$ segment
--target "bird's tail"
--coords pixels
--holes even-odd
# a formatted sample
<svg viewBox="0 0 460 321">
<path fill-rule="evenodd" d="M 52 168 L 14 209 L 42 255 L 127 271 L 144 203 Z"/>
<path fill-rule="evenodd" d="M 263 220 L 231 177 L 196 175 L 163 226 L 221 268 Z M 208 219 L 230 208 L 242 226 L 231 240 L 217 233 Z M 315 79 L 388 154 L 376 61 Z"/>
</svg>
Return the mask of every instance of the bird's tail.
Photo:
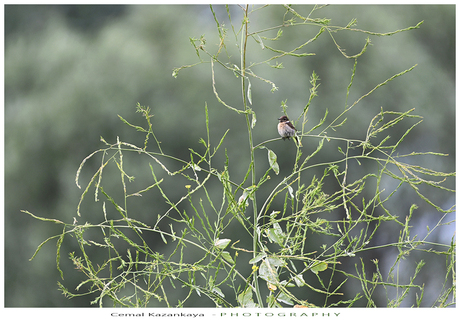
<svg viewBox="0 0 460 321">
<path fill-rule="evenodd" d="M 302 147 L 302 143 L 301 142 L 298 138 L 297 135 L 295 136 L 294 137 L 295 140 L 299 146 L 300 147 Z"/>
</svg>

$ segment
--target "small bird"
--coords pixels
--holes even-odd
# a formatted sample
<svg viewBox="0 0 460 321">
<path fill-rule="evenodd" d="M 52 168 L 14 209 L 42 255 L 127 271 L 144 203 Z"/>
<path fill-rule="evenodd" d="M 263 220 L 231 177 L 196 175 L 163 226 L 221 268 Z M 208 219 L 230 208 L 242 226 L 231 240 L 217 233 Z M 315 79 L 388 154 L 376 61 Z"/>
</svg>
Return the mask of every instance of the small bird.
<svg viewBox="0 0 460 321">
<path fill-rule="evenodd" d="M 277 120 L 279 120 L 278 127 L 278 132 L 281 137 L 282 137 L 284 141 L 286 138 L 290 139 L 291 135 L 295 139 L 297 143 L 299 143 L 298 139 L 296 136 L 296 130 L 294 126 L 289 120 L 287 116 L 282 116 Z"/>
</svg>

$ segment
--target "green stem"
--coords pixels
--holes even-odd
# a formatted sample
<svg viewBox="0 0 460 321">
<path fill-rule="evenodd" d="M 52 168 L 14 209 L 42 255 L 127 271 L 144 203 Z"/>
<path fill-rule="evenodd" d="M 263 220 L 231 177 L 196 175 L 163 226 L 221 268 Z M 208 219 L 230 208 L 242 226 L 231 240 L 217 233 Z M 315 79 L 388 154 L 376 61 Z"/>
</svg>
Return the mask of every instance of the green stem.
<svg viewBox="0 0 460 321">
<path fill-rule="evenodd" d="M 242 34 L 241 69 L 242 75 L 241 79 L 242 83 L 242 94 L 244 109 L 246 112 L 250 109 L 247 104 L 246 87 L 247 87 L 246 80 L 246 55 L 247 41 L 249 36 L 248 29 L 248 5 L 246 5 L 244 9 L 244 20 L 243 25 L 244 31 Z M 251 113 L 245 113 L 248 131 L 251 163 L 250 164 L 252 186 L 256 185 L 256 176 L 254 154 L 252 131 L 250 116 Z M 253 232 L 253 257 L 257 256 L 258 248 L 258 237 L 257 233 L 258 229 L 257 212 L 258 214 L 257 207 L 256 197 L 254 193 L 253 202 L 254 229 Z M 263 307 L 263 302 L 260 294 L 259 285 L 257 274 L 257 270 L 254 273 L 254 287 L 258 303 L 260 307 Z"/>
</svg>

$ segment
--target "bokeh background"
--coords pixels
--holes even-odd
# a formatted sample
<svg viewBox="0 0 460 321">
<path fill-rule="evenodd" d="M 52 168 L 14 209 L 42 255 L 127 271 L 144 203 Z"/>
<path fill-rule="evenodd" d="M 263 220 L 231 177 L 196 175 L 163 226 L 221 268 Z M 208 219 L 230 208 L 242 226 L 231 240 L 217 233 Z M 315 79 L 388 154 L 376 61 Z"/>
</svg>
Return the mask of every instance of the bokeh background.
<svg viewBox="0 0 460 321">
<path fill-rule="evenodd" d="M 122 123 L 117 115 L 139 125 L 145 124 L 135 109 L 137 102 L 152 108 L 154 128 L 166 153 L 182 158 L 188 158 L 189 148 L 200 149 L 199 138 L 206 137 L 204 103 L 208 104 L 212 137 L 215 142 L 230 128 L 224 147 L 228 149 L 231 168 L 235 181 L 240 181 L 245 173 L 248 156 L 244 117 L 233 113 L 218 103 L 212 92 L 209 63 L 180 71 L 177 78 L 171 77 L 174 68 L 197 62 L 198 58 L 188 38 L 205 35 L 211 53 L 219 42 L 212 13 L 207 5 L 95 6 L 48 6 L 6 5 L 5 10 L 5 307 L 51 307 L 90 306 L 91 296 L 68 300 L 57 290 L 57 280 L 71 288 L 78 283 L 78 276 L 65 254 L 75 250 L 71 244 L 63 244 L 62 268 L 68 271 L 64 282 L 56 269 L 55 242 L 47 243 L 33 261 L 28 261 L 41 241 L 61 231 L 55 225 L 35 220 L 19 210 L 27 210 L 39 216 L 72 222 L 81 192 L 75 184 L 75 175 L 80 162 L 93 151 L 103 147 L 100 137 L 113 144 L 118 136 L 123 140 L 142 146 L 145 137 Z M 446 153 L 448 157 L 427 157 L 420 160 L 420 165 L 446 172 L 455 172 L 455 7 L 450 5 L 352 6 L 328 6 L 315 13 L 314 18 L 332 18 L 332 25 L 344 26 L 353 18 L 357 19 L 357 28 L 378 32 L 389 32 L 424 22 L 420 29 L 385 37 L 370 36 L 372 44 L 359 62 L 348 105 L 389 77 L 417 64 L 414 70 L 383 87 L 357 105 L 360 111 L 351 114 L 341 134 L 345 137 L 363 139 L 370 120 L 382 107 L 386 110 L 406 111 L 412 108 L 425 119 L 405 140 L 401 152 L 430 151 Z M 354 61 L 343 57 L 327 35 L 323 35 L 304 49 L 317 55 L 300 58 L 281 58 L 284 69 L 276 70 L 263 65 L 254 68 L 255 72 L 275 82 L 279 89 L 272 94 L 270 85 L 252 80 L 252 98 L 257 119 L 254 135 L 255 143 L 277 137 L 276 120 L 281 113 L 281 101 L 287 101 L 289 115 L 294 119 L 300 114 L 309 97 L 309 78 L 313 70 L 320 76 L 321 85 L 309 113 L 309 126 L 316 124 L 326 108 L 335 116 L 345 107 L 345 95 Z M 414 235 L 437 223 L 442 214 L 409 193 L 402 192 L 395 197 L 404 217 L 412 203 L 419 205 L 413 227 Z M 446 263 L 429 261 L 420 276 L 427 287 L 424 296 L 428 305 L 432 304 L 441 291 L 444 274 L 437 276 L 435 272 Z M 217 85 L 223 99 L 233 106 L 241 106 L 239 79 L 219 68 L 216 73 Z M 281 23 L 285 8 L 274 6 L 254 12 L 250 26 L 252 31 Z M 314 35 L 318 29 L 286 28 L 278 47 L 293 48 Z M 349 55 L 358 53 L 364 44 L 367 34 L 344 32 L 336 35 L 337 40 Z M 277 153 L 282 175 L 289 171 L 294 150 L 280 140 L 270 146 Z M 445 210 L 456 204 L 454 195 L 430 189 L 430 198 Z M 449 244 L 456 226 L 450 223 L 431 236 L 430 241 Z M 225 6 L 215 6 L 217 19 L 225 24 L 231 39 L 232 33 Z M 253 43 L 253 61 L 260 61 L 269 54 Z M 232 20 L 238 29 L 242 10 L 231 5 Z M 395 241 L 397 237 L 389 232 L 377 236 L 380 243 Z M 314 151 L 317 142 L 311 145 L 304 138 L 305 154 Z M 379 253 L 386 274 L 392 262 L 385 262 L 385 253 Z M 98 165 L 95 161 L 83 175 L 84 181 Z M 295 7 L 306 16 L 311 9 L 311 5 Z M 235 64 L 240 60 L 234 48 L 228 48 Z M 178 190 L 177 199 L 184 193 L 173 185 L 167 192 Z M 455 220 L 455 214 L 451 212 L 445 222 Z M 414 298 L 407 298 L 406 307 L 414 304 Z M 383 296 L 376 301 L 386 307 Z M 410 257 L 411 263 L 422 259 Z M 447 186 L 454 188 L 453 179 Z"/>
</svg>

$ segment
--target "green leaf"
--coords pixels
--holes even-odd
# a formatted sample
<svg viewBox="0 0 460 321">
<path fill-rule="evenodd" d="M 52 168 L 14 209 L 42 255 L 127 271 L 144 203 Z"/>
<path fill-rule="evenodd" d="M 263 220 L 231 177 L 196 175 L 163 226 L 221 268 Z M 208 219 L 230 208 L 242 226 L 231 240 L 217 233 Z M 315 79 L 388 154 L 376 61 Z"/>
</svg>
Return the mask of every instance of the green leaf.
<svg viewBox="0 0 460 321">
<path fill-rule="evenodd" d="M 274 228 L 272 228 L 268 230 L 268 237 L 272 243 L 273 242 L 274 242 L 280 245 L 282 245 L 283 240 L 280 236 L 276 231 Z"/>
<path fill-rule="evenodd" d="M 305 285 L 305 280 L 304 282 L 303 275 L 301 274 L 299 274 L 294 276 L 294 280 L 295 282 L 298 287 L 301 287 Z"/>
<path fill-rule="evenodd" d="M 256 41 L 256 42 L 260 44 L 262 50 L 266 48 L 265 47 L 261 38 L 259 35 L 259 34 L 256 33 L 254 36 L 254 37 Z"/>
<path fill-rule="evenodd" d="M 286 287 L 296 287 L 296 284 L 295 284 L 291 282 L 289 282 L 285 280 L 284 280 L 280 282 L 280 285 Z"/>
<path fill-rule="evenodd" d="M 274 223 L 272 229 L 271 227 L 268 231 L 268 236 L 271 241 L 276 243 L 282 246 L 285 238 L 285 234 L 283 232 L 281 227 L 278 223 Z"/>
<path fill-rule="evenodd" d="M 279 277 L 277 271 L 277 267 L 280 266 L 285 265 L 285 264 L 284 260 L 274 257 L 270 257 L 272 258 L 268 258 L 261 263 L 259 271 L 259 276 L 264 280 L 273 285 L 279 284 Z"/>
<path fill-rule="evenodd" d="M 231 241 L 231 239 L 217 239 L 214 244 L 217 248 L 221 249 L 225 249 Z"/>
<path fill-rule="evenodd" d="M 252 104 L 252 96 L 251 87 L 251 83 L 248 79 L 248 82 L 247 97 L 250 104 L 251 106 Z"/>
<path fill-rule="evenodd" d="M 289 193 L 291 198 L 294 198 L 293 188 L 291 186 L 287 186 Z"/>
<path fill-rule="evenodd" d="M 291 299 L 284 293 L 280 293 L 278 297 L 277 296 L 277 301 L 278 301 L 285 304 L 292 305 L 293 305 L 293 303 Z"/>
<path fill-rule="evenodd" d="M 259 270 L 259 277 L 271 284 L 275 285 L 279 283 L 278 276 L 277 271 L 276 273 L 276 268 L 274 265 L 270 264 L 268 260 L 264 260 L 261 264 Z"/>
<path fill-rule="evenodd" d="M 270 257 L 269 256 L 268 261 L 271 265 L 278 267 L 276 266 L 284 266 L 286 264 L 285 261 L 279 258 L 275 257 Z"/>
<path fill-rule="evenodd" d="M 264 258 L 266 257 L 266 255 L 262 253 L 260 254 L 259 254 L 255 257 L 249 261 L 249 264 L 254 264 L 258 262 Z"/>
<path fill-rule="evenodd" d="M 229 252 L 225 251 L 222 252 L 222 257 L 228 262 L 232 264 L 236 264 L 235 263 Z"/>
<path fill-rule="evenodd" d="M 279 166 L 277 162 L 277 155 L 271 150 L 267 148 L 268 152 L 268 156 L 269 164 L 271 168 L 275 173 L 277 176 L 279 173 Z"/>
<path fill-rule="evenodd" d="M 213 287 L 212 292 L 218 295 L 223 298 L 225 297 L 225 296 L 221 290 L 222 289 L 220 289 L 217 287 Z"/>
<path fill-rule="evenodd" d="M 318 263 L 311 267 L 311 271 L 316 274 L 319 272 L 323 271 L 327 269 L 327 263 L 323 262 L 318 262 Z"/>
<path fill-rule="evenodd" d="M 241 307 L 250 308 L 257 307 L 258 305 L 254 303 L 252 296 L 252 291 L 250 287 L 249 287 L 244 291 L 238 295 L 237 299 Z"/>
</svg>

